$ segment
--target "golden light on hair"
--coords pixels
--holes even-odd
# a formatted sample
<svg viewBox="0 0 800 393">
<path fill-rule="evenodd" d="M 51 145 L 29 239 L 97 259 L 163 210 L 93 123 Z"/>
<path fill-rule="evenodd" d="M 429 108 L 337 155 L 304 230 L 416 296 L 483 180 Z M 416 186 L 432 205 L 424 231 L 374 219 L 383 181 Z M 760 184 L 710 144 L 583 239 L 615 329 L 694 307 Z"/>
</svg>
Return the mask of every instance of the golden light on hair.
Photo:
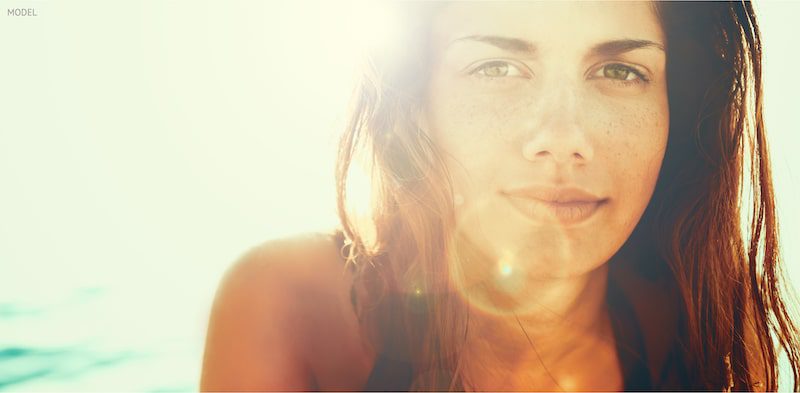
<svg viewBox="0 0 800 393">
<path fill-rule="evenodd" d="M 349 213 L 353 219 L 353 223 L 358 227 L 363 237 L 364 243 L 367 247 L 374 246 L 376 235 L 376 229 L 374 224 L 372 208 L 374 197 L 372 183 L 373 177 L 369 175 L 368 171 L 363 163 L 355 160 L 349 169 L 346 194 L 347 200 L 347 208 Z"/>
</svg>

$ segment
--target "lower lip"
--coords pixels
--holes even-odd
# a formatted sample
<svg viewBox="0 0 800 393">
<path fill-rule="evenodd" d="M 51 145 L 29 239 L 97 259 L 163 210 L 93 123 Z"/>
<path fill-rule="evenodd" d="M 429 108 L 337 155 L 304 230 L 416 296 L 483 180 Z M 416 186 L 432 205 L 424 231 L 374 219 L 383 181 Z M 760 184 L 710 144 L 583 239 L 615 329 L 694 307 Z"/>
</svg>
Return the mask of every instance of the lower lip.
<svg viewBox="0 0 800 393">
<path fill-rule="evenodd" d="M 568 202 L 564 203 L 548 202 L 536 199 L 506 195 L 514 207 L 524 215 L 538 222 L 555 222 L 565 226 L 578 224 L 586 221 L 593 216 L 608 200 L 604 200 L 593 202 Z"/>
</svg>

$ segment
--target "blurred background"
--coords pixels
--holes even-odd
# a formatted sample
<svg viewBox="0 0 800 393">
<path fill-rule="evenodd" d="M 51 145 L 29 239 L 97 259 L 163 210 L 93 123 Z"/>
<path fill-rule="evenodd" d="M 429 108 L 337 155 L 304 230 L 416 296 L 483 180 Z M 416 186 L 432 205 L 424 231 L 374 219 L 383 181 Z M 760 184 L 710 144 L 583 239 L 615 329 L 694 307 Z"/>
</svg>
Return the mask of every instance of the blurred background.
<svg viewBox="0 0 800 393">
<path fill-rule="evenodd" d="M 328 230 L 336 225 L 333 168 L 336 137 L 341 129 L 354 71 L 355 48 L 379 34 L 364 34 L 365 29 L 390 34 L 391 24 L 353 25 L 363 11 L 381 12 L 367 3 L 262 1 L 111 1 L 0 0 L 0 259 L 0 391 L 118 391 L 157 392 L 197 390 L 208 311 L 221 275 L 244 251 L 266 239 L 310 231 Z M 792 282 L 798 282 L 800 215 L 800 123 L 796 111 L 799 89 L 796 15 L 800 15 L 800 2 L 757 2 L 764 42 L 766 123 L 769 130 L 785 256 Z M 8 8 L 35 9 L 36 16 L 8 16 Z"/>
</svg>

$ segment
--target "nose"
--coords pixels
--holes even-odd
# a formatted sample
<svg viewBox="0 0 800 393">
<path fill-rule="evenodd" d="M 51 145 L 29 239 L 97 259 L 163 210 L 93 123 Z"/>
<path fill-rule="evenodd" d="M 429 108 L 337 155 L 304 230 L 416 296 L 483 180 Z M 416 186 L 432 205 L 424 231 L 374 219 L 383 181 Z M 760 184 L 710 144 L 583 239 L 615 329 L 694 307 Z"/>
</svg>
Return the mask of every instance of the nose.
<svg viewBox="0 0 800 393">
<path fill-rule="evenodd" d="M 550 86 L 550 94 L 544 95 L 538 103 L 534 103 L 535 109 L 531 110 L 527 123 L 522 146 L 522 154 L 524 158 L 532 162 L 551 160 L 560 165 L 566 165 L 586 163 L 592 160 L 594 153 L 585 129 L 579 124 L 579 115 L 578 94 L 576 88 L 567 82 L 558 86 Z"/>
</svg>

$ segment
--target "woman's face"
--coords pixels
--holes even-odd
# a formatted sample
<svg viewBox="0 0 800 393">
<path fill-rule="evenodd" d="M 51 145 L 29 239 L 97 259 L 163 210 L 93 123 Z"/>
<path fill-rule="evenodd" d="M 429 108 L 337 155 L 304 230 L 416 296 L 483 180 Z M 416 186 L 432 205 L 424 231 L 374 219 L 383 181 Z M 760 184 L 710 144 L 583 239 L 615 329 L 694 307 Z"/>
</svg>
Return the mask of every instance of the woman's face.
<svg viewBox="0 0 800 393">
<path fill-rule="evenodd" d="M 481 269 L 505 276 L 514 272 L 529 277 L 570 277 L 586 273 L 606 263 L 629 237 L 651 198 L 665 152 L 669 124 L 663 31 L 650 2 L 599 2 L 463 3 L 448 5 L 435 17 L 432 36 L 433 62 L 422 125 L 447 156 L 447 168 L 453 176 L 458 230 L 489 258 Z"/>
</svg>

